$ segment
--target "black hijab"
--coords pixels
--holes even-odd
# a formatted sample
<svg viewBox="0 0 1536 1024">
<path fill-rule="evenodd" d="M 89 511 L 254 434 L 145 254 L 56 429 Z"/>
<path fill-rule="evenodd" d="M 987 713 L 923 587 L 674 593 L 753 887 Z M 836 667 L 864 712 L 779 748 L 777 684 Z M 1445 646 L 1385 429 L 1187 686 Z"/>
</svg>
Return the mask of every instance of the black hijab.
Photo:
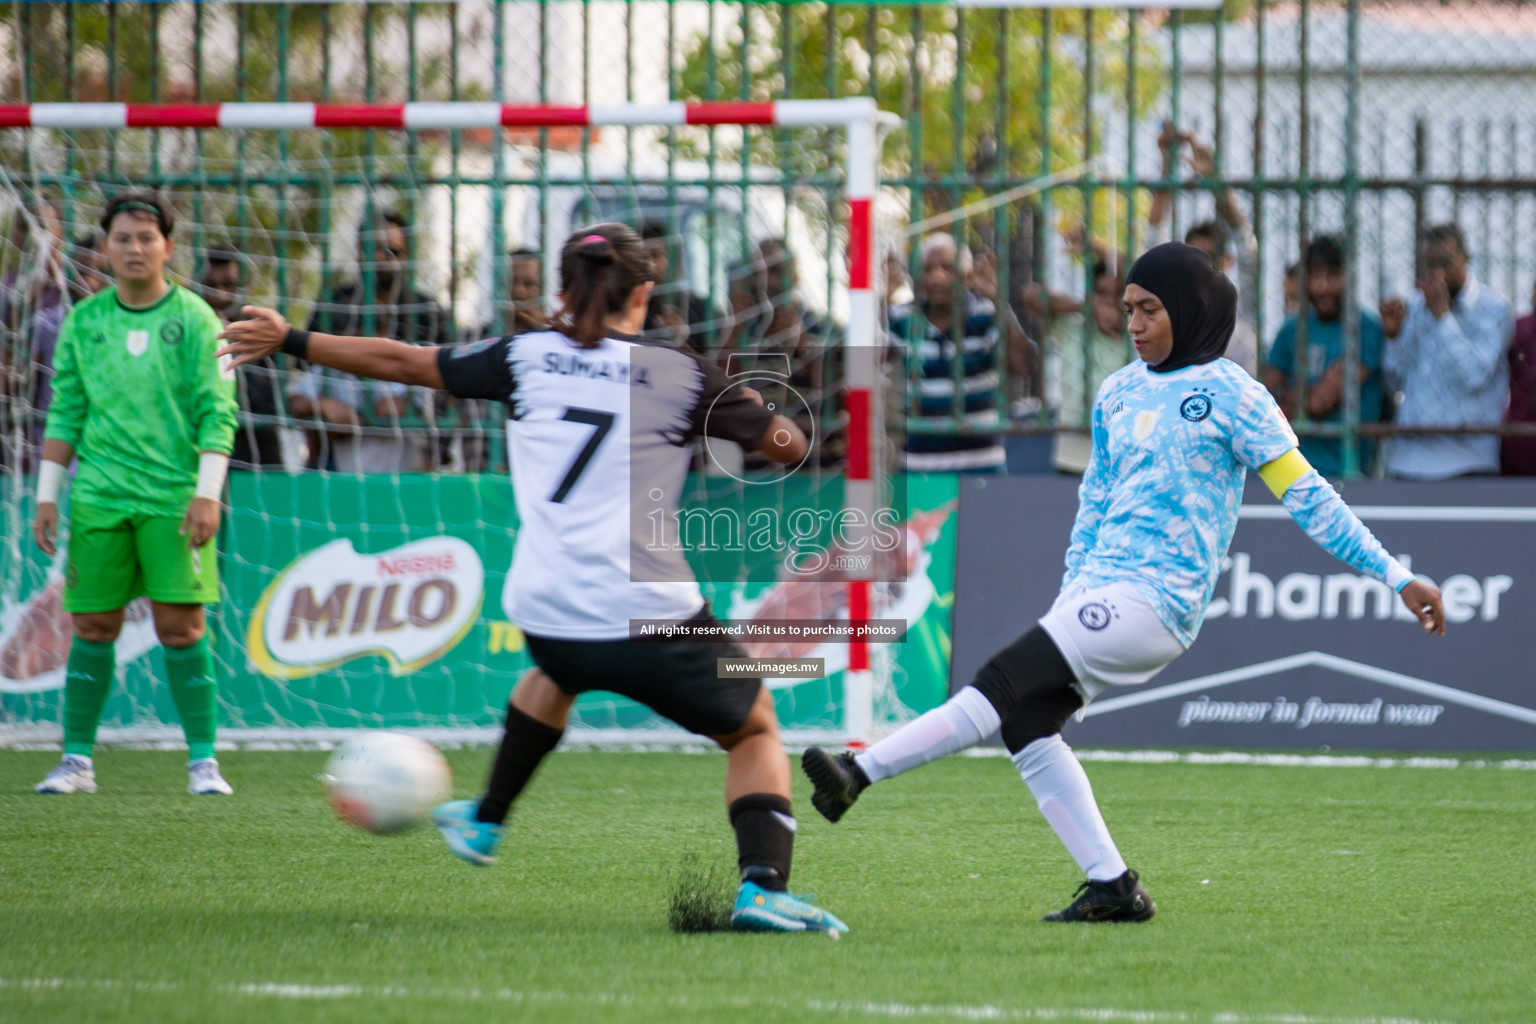
<svg viewBox="0 0 1536 1024">
<path fill-rule="evenodd" d="M 1126 278 L 1127 285 L 1135 284 L 1156 295 L 1168 311 L 1173 331 L 1173 347 L 1167 358 L 1149 370 L 1164 374 L 1190 365 L 1207 363 L 1222 357 L 1233 334 L 1236 322 L 1236 289 L 1223 273 L 1216 269 L 1210 257 L 1201 249 L 1177 242 L 1163 244 L 1150 249 L 1134 262 Z"/>
</svg>

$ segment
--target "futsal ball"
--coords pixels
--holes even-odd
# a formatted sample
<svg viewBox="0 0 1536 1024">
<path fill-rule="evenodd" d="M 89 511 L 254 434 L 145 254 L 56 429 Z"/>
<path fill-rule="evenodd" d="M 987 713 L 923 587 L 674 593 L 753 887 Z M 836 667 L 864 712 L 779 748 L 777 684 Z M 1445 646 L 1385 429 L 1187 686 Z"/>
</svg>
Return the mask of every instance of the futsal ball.
<svg viewBox="0 0 1536 1024">
<path fill-rule="evenodd" d="M 449 798 L 452 787 L 451 771 L 443 755 L 433 745 L 411 736 L 389 732 L 371 732 L 343 743 L 330 757 L 324 777 L 330 805 L 341 820 L 371 833 L 388 834 L 402 831 L 421 823 L 435 805 Z"/>
</svg>

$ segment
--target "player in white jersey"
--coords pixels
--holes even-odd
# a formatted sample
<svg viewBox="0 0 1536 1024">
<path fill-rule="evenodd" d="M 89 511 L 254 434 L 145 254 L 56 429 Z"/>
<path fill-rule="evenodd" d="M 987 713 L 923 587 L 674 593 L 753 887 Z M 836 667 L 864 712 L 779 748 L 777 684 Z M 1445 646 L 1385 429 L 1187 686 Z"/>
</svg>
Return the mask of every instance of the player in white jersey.
<svg viewBox="0 0 1536 1024">
<path fill-rule="evenodd" d="M 443 804 L 433 818 L 455 854 L 477 865 L 492 864 L 511 804 L 558 743 L 578 694 L 605 689 L 634 699 L 727 749 L 726 801 L 737 840 L 742 879 L 732 920 L 742 930 L 847 930 L 835 916 L 787 892 L 794 834 L 789 765 L 780 742 L 772 697 L 759 679 L 718 678 L 717 658 L 743 655 L 728 640 L 659 642 L 631 639 L 637 621 L 688 623 L 695 637 L 715 623 L 679 545 L 651 538 L 650 522 L 674 523 L 695 438 L 705 434 L 730 440 L 782 464 L 801 461 L 808 446 L 800 428 L 690 351 L 638 341 L 653 283 L 641 239 L 622 224 L 601 224 L 572 234 L 561 252 L 561 310 L 551 329 L 455 347 L 412 346 L 385 339 L 340 338 L 292 329 L 278 312 L 252 307 L 223 333 L 238 364 L 282 352 L 356 375 L 446 390 L 456 396 L 505 402 L 513 488 L 520 523 L 503 598 L 504 613 L 523 630 L 537 668 L 518 682 L 509 702 L 505 731 L 482 799 Z"/>
<path fill-rule="evenodd" d="M 1237 365 L 1221 357 L 1235 328 L 1235 289 L 1199 249 L 1176 243 L 1155 247 L 1138 259 L 1129 272 L 1123 300 L 1140 360 L 1114 373 L 1100 387 L 1092 413 L 1093 453 L 1083 480 L 1060 595 L 1039 623 L 997 654 L 953 698 L 856 756 L 809 749 L 801 762 L 816 788 L 812 803 L 830 820 L 838 821 L 865 787 L 980 742 L 998 730 L 1045 817 L 1087 877 L 1074 901 L 1046 921 L 1145 921 L 1156 907 L 1135 872 L 1127 868 L 1107 830 L 1083 768 L 1059 735 L 1066 720 L 1106 687 L 1145 683 L 1183 652 L 1197 635 L 1234 531 L 1247 468 L 1256 469 L 1298 524 L 1328 552 L 1396 590 L 1429 634 L 1445 631 L 1440 593 L 1393 559 L 1298 451 L 1295 436 L 1268 392 Z"/>
</svg>

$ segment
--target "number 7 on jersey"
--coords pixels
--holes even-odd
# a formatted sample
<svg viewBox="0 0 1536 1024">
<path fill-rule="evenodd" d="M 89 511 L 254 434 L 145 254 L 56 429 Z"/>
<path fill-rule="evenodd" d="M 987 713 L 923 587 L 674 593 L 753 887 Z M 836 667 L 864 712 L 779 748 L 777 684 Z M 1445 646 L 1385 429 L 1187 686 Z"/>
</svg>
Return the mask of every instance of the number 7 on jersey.
<svg viewBox="0 0 1536 1024">
<path fill-rule="evenodd" d="M 582 408 L 567 407 L 561 420 L 585 424 L 595 428 L 570 465 L 560 483 L 548 500 L 555 503 L 563 503 L 581 476 L 604 439 L 611 429 L 616 416 L 612 413 Z"/>
</svg>

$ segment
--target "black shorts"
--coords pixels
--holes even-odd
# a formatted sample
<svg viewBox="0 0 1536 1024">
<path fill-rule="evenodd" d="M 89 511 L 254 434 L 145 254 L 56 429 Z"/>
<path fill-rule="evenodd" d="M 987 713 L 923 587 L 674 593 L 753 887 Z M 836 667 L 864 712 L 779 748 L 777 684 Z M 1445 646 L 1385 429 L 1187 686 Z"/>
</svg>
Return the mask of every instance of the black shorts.
<svg viewBox="0 0 1536 1024">
<path fill-rule="evenodd" d="M 762 687 L 760 677 L 718 678 L 717 658 L 746 656 L 735 643 L 615 640 L 599 641 L 548 638 L 526 635 L 528 649 L 538 667 L 546 673 L 563 693 L 577 695 L 591 691 L 610 691 L 643 704 L 691 732 L 711 737 L 733 734 L 745 723 Z M 696 624 L 715 622 L 707 607 L 690 622 Z"/>
</svg>

